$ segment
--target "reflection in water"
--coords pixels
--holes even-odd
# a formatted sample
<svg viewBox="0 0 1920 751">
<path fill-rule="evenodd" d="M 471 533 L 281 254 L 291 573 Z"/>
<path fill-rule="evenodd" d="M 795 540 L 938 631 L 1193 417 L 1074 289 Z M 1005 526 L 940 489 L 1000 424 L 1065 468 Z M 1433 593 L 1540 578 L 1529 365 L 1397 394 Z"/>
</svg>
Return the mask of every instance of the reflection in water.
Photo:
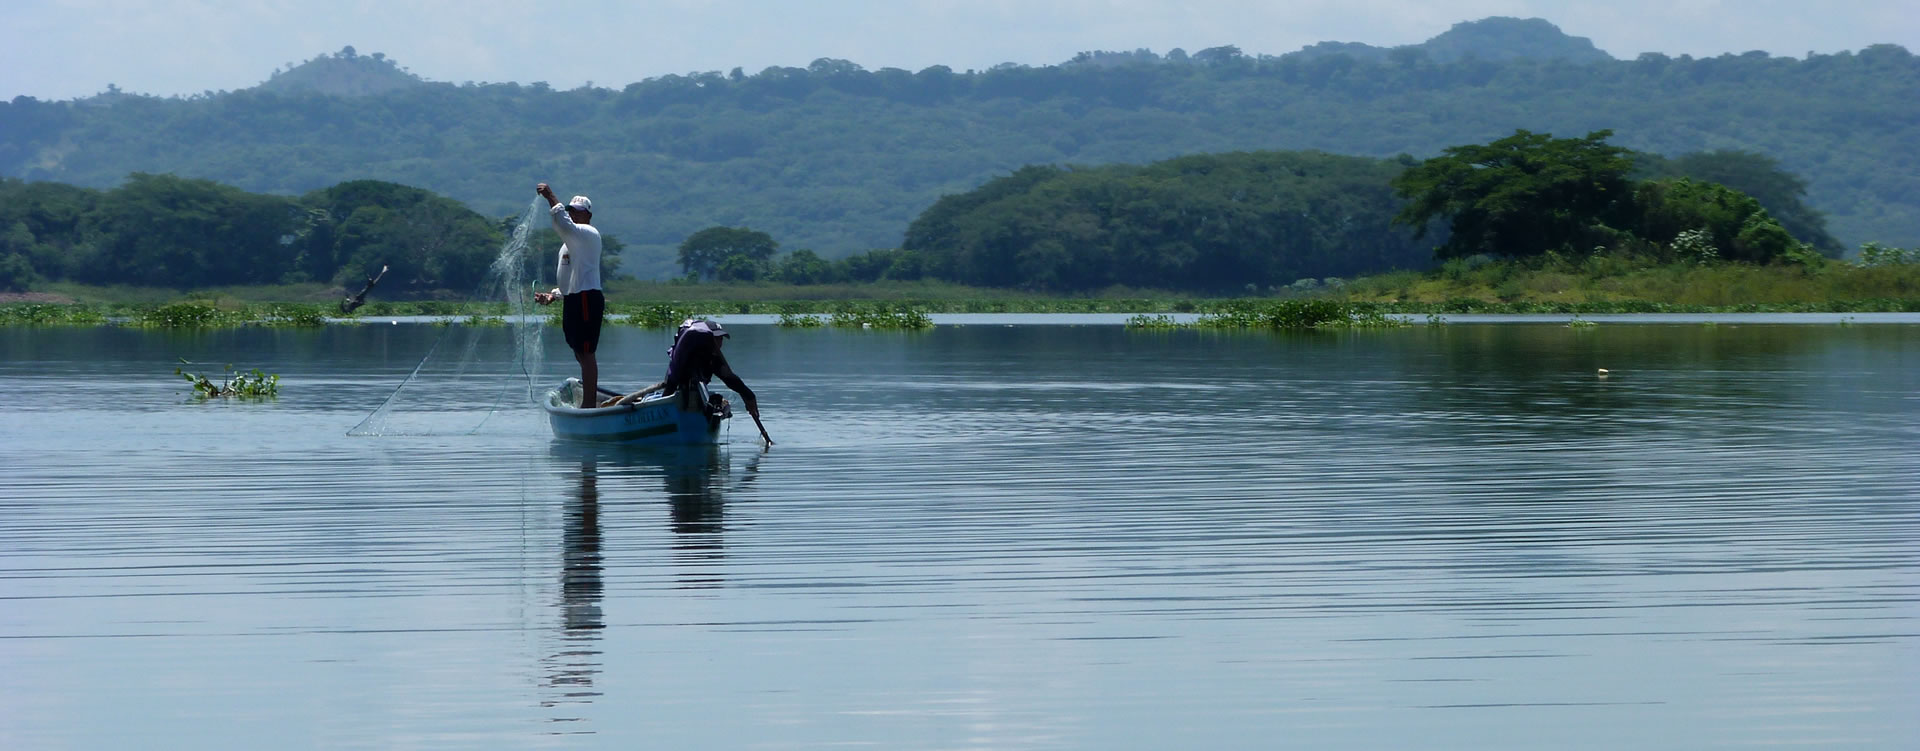
<svg viewBox="0 0 1920 751">
<path fill-rule="evenodd" d="M 643 481 L 656 472 L 663 481 L 677 561 L 683 570 L 676 580 L 681 589 L 720 587 L 718 564 L 723 558 L 724 507 L 730 469 L 725 452 L 717 446 L 656 449 L 555 444 L 556 457 L 580 463 L 573 491 L 565 504 L 558 608 L 562 619 L 557 650 L 546 662 L 546 686 L 557 691 L 542 705 L 587 704 L 602 694 L 593 685 L 602 668 L 599 640 L 606 625 L 602 605 L 605 596 L 603 538 L 601 523 L 601 483 L 604 478 L 615 499 L 645 499 L 652 485 Z M 739 482 L 743 484 L 755 480 L 763 453 L 756 453 L 746 464 Z M 554 722 L 578 722 L 582 717 L 563 717 Z"/>
<path fill-rule="evenodd" d="M 677 580 L 682 588 L 709 588 L 720 586 L 719 565 L 723 559 L 724 501 L 729 468 L 724 455 L 717 446 L 689 450 L 677 456 L 677 461 L 663 465 L 665 490 L 670 510 L 671 528 L 676 536 L 674 550 L 684 572 Z M 748 462 L 741 482 L 751 481 L 757 473 L 757 465 L 762 454 L 756 453 Z"/>
<path fill-rule="evenodd" d="M 504 411 L 474 435 L 367 439 L 343 433 L 415 366 L 437 329 L 386 326 L 177 332 L 0 329 L 0 520 L 1 748 L 270 748 L 293 736 L 340 747 L 983 748 L 1250 748 L 1276 736 L 1299 748 L 1920 748 L 1912 659 L 1920 642 L 1920 327 L 1621 326 L 1594 328 L 1450 326 L 1327 333 L 1130 332 L 1116 327 L 942 327 L 916 335 L 795 329 L 741 340 L 778 401 L 781 444 L 755 475 L 746 443 L 682 454 L 555 451 L 538 410 Z M 311 389 L 274 404 L 192 403 L 153 376 L 153 363 L 207 356 L 285 364 L 282 375 Z M 86 387 L 117 396 L 106 407 L 56 409 L 83 360 Z M 234 439 L 272 442 L 277 450 L 229 461 Z"/>
<path fill-rule="evenodd" d="M 547 687 L 559 690 L 557 696 L 542 703 L 549 707 L 567 703 L 587 703 L 600 694 L 594 689 L 593 680 L 600 670 L 599 635 L 605 624 L 601 604 L 604 591 L 602 543 L 599 514 L 598 469 L 594 461 L 583 461 L 579 471 L 577 491 L 568 501 L 565 511 L 559 609 L 563 618 L 559 652 L 547 661 Z"/>
</svg>

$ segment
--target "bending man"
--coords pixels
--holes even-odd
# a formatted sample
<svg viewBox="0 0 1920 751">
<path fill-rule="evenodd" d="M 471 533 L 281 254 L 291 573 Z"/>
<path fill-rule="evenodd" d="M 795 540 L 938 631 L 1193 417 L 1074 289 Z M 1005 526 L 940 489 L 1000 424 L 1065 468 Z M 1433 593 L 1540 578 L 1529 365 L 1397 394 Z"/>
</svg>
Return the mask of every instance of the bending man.
<svg viewBox="0 0 1920 751">
<path fill-rule="evenodd" d="M 585 196 L 575 196 L 566 204 L 560 204 L 547 183 L 539 183 L 535 191 L 548 201 L 553 224 L 563 243 L 558 253 L 556 286 L 552 291 L 535 295 L 536 302 L 545 306 L 558 300 L 563 303 L 562 323 L 564 336 L 581 368 L 582 395 L 579 406 L 586 409 L 599 406 L 596 353 L 605 303 L 601 287 L 601 234 L 592 224 L 591 201 Z"/>
<path fill-rule="evenodd" d="M 722 345 L 729 334 L 720 324 L 704 319 L 689 319 L 680 325 L 675 341 L 669 351 L 668 369 L 664 381 L 621 398 L 618 402 L 634 402 L 657 390 L 668 394 L 681 393 L 685 399 L 695 392 L 691 387 L 694 383 L 707 384 L 715 375 L 741 397 L 747 412 L 757 420 L 759 416 L 756 395 L 732 370 L 722 351 Z"/>
</svg>

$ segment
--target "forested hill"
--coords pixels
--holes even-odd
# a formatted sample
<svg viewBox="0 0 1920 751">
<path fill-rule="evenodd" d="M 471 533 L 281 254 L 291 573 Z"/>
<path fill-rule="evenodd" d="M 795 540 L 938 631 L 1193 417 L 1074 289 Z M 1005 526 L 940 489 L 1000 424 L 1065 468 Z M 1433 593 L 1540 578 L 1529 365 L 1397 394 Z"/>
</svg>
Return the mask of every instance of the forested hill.
<svg viewBox="0 0 1920 751">
<path fill-rule="evenodd" d="M 1029 164 L 1147 163 L 1179 155 L 1244 150 L 1312 150 L 1369 157 L 1433 156 L 1449 145 L 1483 142 L 1523 129 L 1568 136 L 1611 128 L 1619 146 L 1667 155 L 1739 149 L 1768 155 L 1809 183 L 1809 202 L 1830 215 L 1829 229 L 1849 247 L 1869 240 L 1911 245 L 1920 234 L 1920 85 L 1920 60 L 1896 45 L 1800 59 L 1753 53 L 1698 59 L 1652 54 L 1616 61 L 1546 23 L 1492 19 L 1456 27 L 1425 44 L 1386 49 L 1354 45 L 1319 46 L 1282 56 L 1247 55 L 1235 48 L 1087 53 L 1055 66 L 1004 64 L 985 71 L 866 69 L 848 61 L 822 58 L 805 67 L 665 76 L 615 88 L 418 81 L 389 61 L 344 51 L 312 62 L 359 64 L 367 76 L 287 70 L 283 84 L 183 98 L 156 98 L 115 91 L 78 101 L 44 102 L 22 97 L 0 106 L 0 175 L 106 187 L 137 171 L 213 179 L 252 190 L 295 195 L 351 179 L 374 178 L 430 189 L 497 217 L 522 210 L 539 180 L 594 197 L 598 223 L 629 241 L 627 269 L 645 275 L 673 274 L 674 247 L 692 233 L 715 224 L 766 230 L 786 249 L 810 248 L 829 258 L 900 244 L 906 225 L 942 195 L 962 192 Z"/>
</svg>

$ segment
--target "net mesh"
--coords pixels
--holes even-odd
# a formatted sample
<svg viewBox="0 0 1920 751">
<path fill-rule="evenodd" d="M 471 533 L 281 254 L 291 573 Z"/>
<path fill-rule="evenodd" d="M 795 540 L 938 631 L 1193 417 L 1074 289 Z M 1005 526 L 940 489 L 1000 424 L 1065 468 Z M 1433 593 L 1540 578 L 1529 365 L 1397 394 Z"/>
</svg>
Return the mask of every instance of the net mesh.
<svg viewBox="0 0 1920 751">
<path fill-rule="evenodd" d="M 534 199 L 517 222 L 486 275 L 462 306 L 473 314 L 447 322 L 416 367 L 384 401 L 348 433 L 355 436 L 432 435 L 470 434 L 481 431 L 493 417 L 505 411 L 531 409 L 537 397 L 544 398 L 543 343 L 547 317 L 533 303 L 531 284 L 538 274 L 529 242 L 536 221 L 547 213 L 541 199 Z M 505 301 L 508 313 L 503 317 L 489 316 L 479 310 L 483 304 Z"/>
</svg>

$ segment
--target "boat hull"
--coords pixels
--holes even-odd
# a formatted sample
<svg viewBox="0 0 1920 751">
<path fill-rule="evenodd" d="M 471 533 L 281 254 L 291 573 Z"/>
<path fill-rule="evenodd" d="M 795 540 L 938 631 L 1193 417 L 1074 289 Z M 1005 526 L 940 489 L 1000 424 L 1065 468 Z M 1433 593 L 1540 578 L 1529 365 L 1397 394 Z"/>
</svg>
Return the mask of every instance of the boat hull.
<svg viewBox="0 0 1920 751">
<path fill-rule="evenodd" d="M 577 391 L 577 384 L 563 384 L 561 388 L 551 391 L 544 406 L 555 437 L 563 440 L 634 445 L 697 445 L 717 443 L 724 415 L 711 415 L 697 405 L 704 403 L 704 393 L 699 401 L 685 400 L 678 397 L 655 397 L 633 404 L 602 408 L 581 409 L 573 406 L 564 398 L 570 385 Z"/>
</svg>

